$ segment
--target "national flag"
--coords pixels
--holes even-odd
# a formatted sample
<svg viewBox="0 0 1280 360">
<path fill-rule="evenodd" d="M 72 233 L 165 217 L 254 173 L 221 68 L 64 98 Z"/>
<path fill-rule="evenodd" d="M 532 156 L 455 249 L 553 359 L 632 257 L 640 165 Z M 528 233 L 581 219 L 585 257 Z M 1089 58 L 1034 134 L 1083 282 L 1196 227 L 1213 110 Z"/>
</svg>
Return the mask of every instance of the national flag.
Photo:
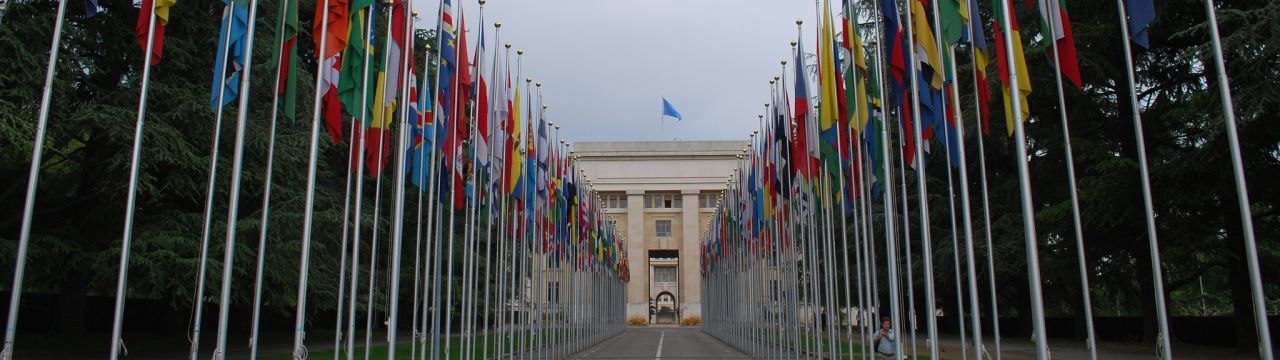
<svg viewBox="0 0 1280 360">
<path fill-rule="evenodd" d="M 142 0 L 141 7 L 138 18 L 135 32 L 137 41 L 141 48 L 146 52 L 149 37 L 152 41 L 151 54 L 145 54 L 144 64 L 148 66 L 156 65 L 160 62 L 163 52 L 165 28 L 169 20 L 170 8 L 176 4 L 176 0 Z M 154 15 L 154 32 L 151 31 L 151 20 Z"/>
<path fill-rule="evenodd" d="M 909 0 L 911 8 L 911 16 L 913 21 L 915 54 L 916 61 L 928 66 L 928 71 L 922 68 L 921 70 L 925 75 L 926 82 L 934 89 L 941 89 L 943 81 L 942 73 L 943 67 L 929 18 L 921 2 L 926 0 Z"/>
<path fill-rule="evenodd" d="M 506 190 L 508 194 L 514 195 L 516 190 L 517 185 L 522 177 L 524 154 L 522 147 L 529 145 L 524 140 L 522 129 L 522 95 L 519 86 L 516 86 L 513 100 L 510 104 L 512 110 L 507 119 L 507 123 L 506 128 L 508 129 L 509 139 L 507 146 L 508 150 L 506 166 Z"/>
<path fill-rule="evenodd" d="M 802 39 L 798 39 L 794 65 L 794 118 L 794 133 L 792 138 L 791 159 L 794 163 L 793 168 L 796 174 L 806 179 L 812 178 L 813 174 L 812 158 L 816 158 L 818 154 L 817 147 L 816 124 L 812 123 L 812 117 L 809 112 L 810 107 L 809 102 L 808 83 L 805 72 L 804 52 Z"/>
<path fill-rule="evenodd" d="M 372 0 L 352 0 L 347 47 L 343 50 L 340 77 L 338 83 L 338 96 L 346 113 L 356 119 L 368 122 L 372 120 L 371 111 L 376 106 L 372 98 L 376 86 L 367 83 L 372 80 L 376 82 L 376 73 L 377 67 L 371 64 L 366 65 L 373 52 L 373 25 L 368 16 L 373 11 L 369 11 L 372 6 Z"/>
<path fill-rule="evenodd" d="M 487 81 L 484 71 L 483 57 L 485 53 L 485 24 L 482 16 L 480 20 L 480 27 L 478 43 L 474 61 L 476 78 L 474 88 L 476 102 L 475 106 L 476 126 L 476 132 L 473 143 L 475 154 L 478 164 L 477 170 L 487 173 L 491 154 L 490 147 L 491 138 L 490 119 L 491 112 L 490 105 L 490 95 Z"/>
<path fill-rule="evenodd" d="M 846 89 L 854 89 L 846 95 L 849 97 L 846 101 L 853 109 L 852 113 L 848 114 L 850 118 L 850 125 L 860 133 L 864 131 L 869 115 L 870 102 L 868 97 L 867 80 L 869 72 L 866 60 L 865 50 L 859 30 L 856 25 L 857 17 L 857 8 L 846 1 L 845 17 L 843 19 L 844 30 L 843 35 L 845 46 L 852 58 L 845 72 Z"/>
<path fill-rule="evenodd" d="M 989 134 L 990 98 L 988 75 L 990 52 L 980 21 L 973 21 L 969 23 L 970 40 L 973 50 L 975 73 L 975 85 L 978 98 L 979 115 L 983 134 Z M 978 14 L 978 9 L 975 0 L 969 0 L 968 4 L 971 14 Z"/>
<path fill-rule="evenodd" d="M 318 47 L 323 46 L 323 51 L 319 52 L 317 60 L 321 63 L 319 70 L 321 72 L 320 81 L 317 85 L 321 92 L 321 111 L 325 127 L 334 144 L 340 143 L 343 136 L 343 122 L 340 102 L 337 95 L 341 64 L 341 53 L 346 47 L 349 34 L 350 20 L 347 0 L 329 0 L 327 1 L 318 1 L 314 19 L 313 40 Z M 323 8 L 326 2 L 329 8 Z"/>
<path fill-rule="evenodd" d="M 283 0 L 280 7 L 281 20 L 277 32 L 277 50 L 276 55 L 279 77 L 276 84 L 277 94 L 283 100 L 280 105 L 280 110 L 285 118 L 291 120 L 296 120 L 297 78 L 298 55 L 296 51 L 297 35 L 299 30 L 297 0 Z"/>
<path fill-rule="evenodd" d="M 537 127 L 536 149 L 534 153 L 536 154 L 537 165 L 536 184 L 538 193 L 541 195 L 545 193 L 547 189 L 547 177 L 549 163 L 550 147 L 548 137 L 548 128 L 545 108 L 540 108 L 539 113 Z M 542 104 L 541 94 L 539 94 L 538 104 Z"/>
<path fill-rule="evenodd" d="M 1055 41 L 1055 46 L 1049 48 L 1050 56 L 1056 56 L 1062 74 L 1078 89 L 1082 88 L 1081 78 L 1070 20 L 1067 11 L 1064 0 L 1037 0 L 1042 21 L 1042 33 L 1049 34 Z M 1056 46 L 1057 53 L 1053 53 Z"/>
<path fill-rule="evenodd" d="M 410 113 L 416 115 L 412 132 L 413 145 L 408 156 L 410 163 L 407 170 L 411 177 L 413 184 L 421 189 L 425 189 L 429 179 L 430 160 L 434 150 L 433 120 L 431 95 L 430 75 L 424 75 L 421 86 L 416 85 L 416 72 L 411 69 L 409 79 L 411 87 L 409 97 L 416 99 Z M 411 60 L 410 64 L 415 64 Z"/>
<path fill-rule="evenodd" d="M 1155 20 L 1155 12 L 1153 0 L 1125 0 L 1124 3 L 1126 12 L 1128 16 L 1129 33 L 1133 42 L 1144 48 L 1149 48 L 1149 24 Z"/>
<path fill-rule="evenodd" d="M 245 56 L 246 52 L 245 45 L 248 21 L 248 0 L 223 0 L 224 8 L 218 40 L 215 49 L 215 57 L 210 104 L 211 110 L 215 112 L 221 107 L 235 100 L 240 90 L 240 74 L 246 62 Z"/>
<path fill-rule="evenodd" d="M 1021 108 L 1021 119 L 1025 122 L 1030 113 L 1027 98 L 1032 91 L 1030 83 L 1021 42 L 1020 30 L 1015 16 L 1008 19 L 1011 25 L 1009 33 L 1005 34 L 1000 25 L 1002 16 L 999 6 L 1012 6 L 1011 0 L 996 0 L 996 18 L 993 22 L 993 29 L 996 45 L 998 74 L 1002 85 L 1003 102 L 1008 136 L 1012 136 L 1014 132 L 1014 116 L 1012 108 L 1011 88 L 1016 87 L 1020 94 L 1019 101 Z M 1009 50 L 1005 45 L 1005 36 L 1010 36 L 1013 45 L 1012 52 L 1013 61 L 1012 68 L 1018 73 L 1017 84 L 1010 84 L 1009 72 L 1011 68 L 1008 59 Z"/>
<path fill-rule="evenodd" d="M 891 90 L 889 98 L 889 103 L 896 107 L 904 103 L 903 98 L 904 97 L 906 66 L 903 36 L 903 30 L 900 24 L 896 0 L 881 0 L 882 10 L 884 21 L 884 32 L 888 37 L 885 41 L 885 47 L 884 51 L 888 60 Z"/>
<path fill-rule="evenodd" d="M 678 120 L 682 120 L 682 116 L 674 106 L 664 97 L 662 98 L 663 106 L 663 111 L 662 116 L 669 116 L 677 119 Z"/>
</svg>

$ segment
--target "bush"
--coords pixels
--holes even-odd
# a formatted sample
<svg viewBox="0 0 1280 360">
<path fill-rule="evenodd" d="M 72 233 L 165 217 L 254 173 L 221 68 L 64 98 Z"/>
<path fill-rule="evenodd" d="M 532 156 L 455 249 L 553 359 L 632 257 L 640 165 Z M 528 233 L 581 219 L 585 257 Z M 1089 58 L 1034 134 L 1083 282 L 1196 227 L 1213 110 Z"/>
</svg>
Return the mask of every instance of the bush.
<svg viewBox="0 0 1280 360">
<path fill-rule="evenodd" d="M 697 316 L 691 316 L 689 317 L 685 317 L 681 322 L 682 325 L 687 326 L 698 326 L 702 324 L 702 319 Z"/>
<path fill-rule="evenodd" d="M 643 317 L 637 316 L 633 317 L 628 318 L 627 322 L 629 326 L 646 326 L 647 324 L 647 319 Z"/>
</svg>

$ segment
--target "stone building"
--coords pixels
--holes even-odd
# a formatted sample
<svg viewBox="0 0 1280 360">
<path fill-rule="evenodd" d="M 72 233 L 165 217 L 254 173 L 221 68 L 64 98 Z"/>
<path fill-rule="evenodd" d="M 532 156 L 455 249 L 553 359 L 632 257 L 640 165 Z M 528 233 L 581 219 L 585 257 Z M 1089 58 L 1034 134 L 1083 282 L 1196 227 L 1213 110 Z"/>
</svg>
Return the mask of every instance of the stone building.
<svg viewBox="0 0 1280 360">
<path fill-rule="evenodd" d="M 684 317 L 701 316 L 699 253 L 700 236 L 706 229 L 717 200 L 747 143 L 743 141 L 654 141 L 650 142 L 574 142 L 573 153 L 578 159 L 580 167 L 592 183 L 609 215 L 616 222 L 620 237 L 625 238 L 631 279 L 626 288 L 627 318 L 644 317 L 655 323 L 677 322 Z"/>
</svg>

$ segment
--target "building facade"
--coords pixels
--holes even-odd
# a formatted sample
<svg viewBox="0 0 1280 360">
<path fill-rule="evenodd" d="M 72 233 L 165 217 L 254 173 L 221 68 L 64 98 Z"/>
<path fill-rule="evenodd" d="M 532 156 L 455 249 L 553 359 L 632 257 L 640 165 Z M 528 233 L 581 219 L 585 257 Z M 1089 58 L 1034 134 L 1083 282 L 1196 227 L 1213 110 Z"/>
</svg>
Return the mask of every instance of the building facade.
<svg viewBox="0 0 1280 360">
<path fill-rule="evenodd" d="M 599 196 L 601 202 L 625 241 L 627 258 L 630 265 L 630 281 L 626 288 L 627 318 L 643 317 L 652 323 L 673 323 L 689 317 L 702 317 L 699 254 L 700 237 L 706 229 L 719 197 L 747 144 L 743 141 L 654 141 L 650 142 L 575 142 L 573 154 Z"/>
</svg>

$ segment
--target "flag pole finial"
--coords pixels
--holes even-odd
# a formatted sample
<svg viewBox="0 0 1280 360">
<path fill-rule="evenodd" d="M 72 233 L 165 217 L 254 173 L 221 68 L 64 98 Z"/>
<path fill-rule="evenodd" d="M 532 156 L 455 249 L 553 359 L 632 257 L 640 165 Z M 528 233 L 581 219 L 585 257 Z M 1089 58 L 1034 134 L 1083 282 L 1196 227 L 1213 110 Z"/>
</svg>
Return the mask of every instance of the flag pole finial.
<svg viewBox="0 0 1280 360">
<path fill-rule="evenodd" d="M 495 28 L 500 28 L 502 24 L 500 23 L 502 22 L 495 22 L 494 25 Z"/>
<path fill-rule="evenodd" d="M 534 85 L 537 87 L 541 87 L 542 85 L 542 83 L 540 82 L 538 82 Z M 545 106 L 544 107 L 545 109 Z"/>
<path fill-rule="evenodd" d="M 524 53 L 522 49 L 518 49 L 517 51 L 517 55 L 523 55 L 523 53 Z"/>
<path fill-rule="evenodd" d="M 509 49 L 513 46 L 509 43 L 507 43 L 504 45 L 506 49 Z"/>
<path fill-rule="evenodd" d="M 484 6 L 486 2 L 485 0 L 479 0 L 478 2 L 480 6 Z"/>
<path fill-rule="evenodd" d="M 526 82 L 527 84 L 532 83 L 532 79 L 530 78 L 526 78 Z"/>
<path fill-rule="evenodd" d="M 796 25 L 798 26 L 802 25 L 803 21 L 802 19 L 798 18 L 795 21 Z"/>
</svg>

